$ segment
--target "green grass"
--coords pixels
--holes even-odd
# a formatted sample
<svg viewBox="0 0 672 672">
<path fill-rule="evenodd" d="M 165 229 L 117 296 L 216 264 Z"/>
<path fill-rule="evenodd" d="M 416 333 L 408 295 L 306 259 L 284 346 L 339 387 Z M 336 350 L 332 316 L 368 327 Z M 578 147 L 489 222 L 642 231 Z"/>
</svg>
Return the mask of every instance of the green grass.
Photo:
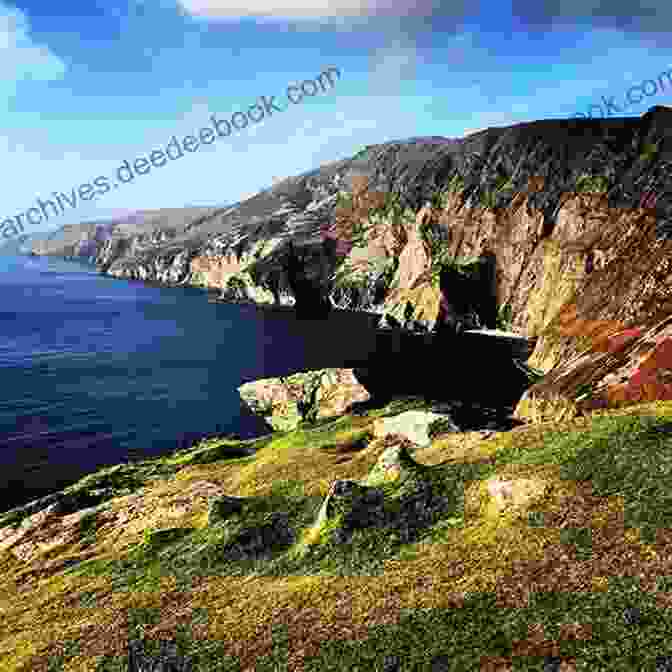
<svg viewBox="0 0 672 672">
<path fill-rule="evenodd" d="M 609 180 L 605 176 L 583 174 L 577 179 L 576 188 L 576 193 L 605 193 L 609 188 Z"/>
<path fill-rule="evenodd" d="M 497 197 L 495 191 L 484 191 L 481 196 L 481 202 L 486 208 L 491 210 L 495 209 L 497 202 Z"/>
<path fill-rule="evenodd" d="M 338 640 L 324 643 L 319 656 L 307 661 L 306 672 L 369 670 L 383 671 L 383 657 L 396 657 L 404 671 L 430 670 L 428 662 L 441 660 L 450 663 L 447 669 L 481 672 L 480 656 L 510 656 L 514 640 L 526 639 L 528 624 L 543 622 L 547 639 L 558 635 L 557 623 L 590 620 L 594 629 L 591 642 L 560 640 L 560 656 L 577 658 L 577 670 L 616 671 L 654 670 L 656 657 L 665 653 L 672 656 L 672 619 L 655 608 L 653 600 L 632 591 L 628 581 L 614 581 L 606 594 L 584 595 L 538 594 L 528 608 L 506 609 L 498 606 L 490 593 L 474 593 L 465 601 L 464 608 L 448 610 L 427 610 L 423 613 L 403 613 L 396 625 L 372 627 L 369 639 L 358 642 Z M 274 624 L 275 652 L 257 663 L 256 670 L 281 670 L 287 659 L 286 625 Z M 225 655 L 212 667 L 215 659 L 202 652 L 197 670 L 240 670 L 235 661 Z M 513 670 L 535 672 L 543 668 L 543 657 L 522 656 L 513 658 Z M 623 621 L 616 609 L 617 604 L 638 607 L 643 621 L 634 629 Z M 618 651 L 608 644 L 615 641 L 620 642 Z M 188 642 L 188 634 L 182 633 L 181 642 Z"/>
<path fill-rule="evenodd" d="M 402 664 L 401 670 L 429 670 L 428 662 L 436 658 L 449 662 L 449 670 L 482 670 L 480 659 L 485 656 L 511 656 L 513 641 L 527 638 L 527 624 L 544 622 L 546 638 L 558 635 L 556 623 L 591 620 L 594 635 L 590 642 L 560 640 L 560 656 L 577 657 L 577 669 L 594 671 L 621 670 L 626 671 L 654 669 L 656 656 L 664 652 L 671 653 L 672 618 L 656 609 L 652 601 L 639 594 L 629 599 L 630 591 L 614 582 L 607 595 L 539 595 L 528 608 L 505 609 L 497 605 L 490 593 L 475 593 L 467 599 L 463 608 L 450 610 L 429 610 L 425 613 L 403 614 L 396 626 L 374 627 L 371 637 L 363 642 L 334 642 L 325 646 L 322 655 L 307 666 L 306 670 L 382 670 L 382 654 L 397 655 Z M 648 619 L 634 630 L 619 619 L 614 606 L 620 602 L 637 606 Z M 513 670 L 538 671 L 543 667 L 543 658 L 527 656 L 514 657 Z M 629 651 L 637 652 L 634 660 L 629 660 Z M 615 650 L 609 642 L 620 642 Z M 656 642 L 656 650 L 651 649 L 651 642 Z"/>
<path fill-rule="evenodd" d="M 457 172 L 450 180 L 447 186 L 448 191 L 453 192 L 458 192 L 464 190 L 464 180 L 462 176 Z"/>
<path fill-rule="evenodd" d="M 656 158 L 658 154 L 659 150 L 659 143 L 644 143 L 642 147 L 642 151 L 640 155 L 640 159 L 644 161 L 650 161 Z"/>
<path fill-rule="evenodd" d="M 512 308 L 510 304 L 506 303 L 499 307 L 497 316 L 496 321 L 496 328 L 501 330 L 508 331 L 513 331 L 512 318 Z"/>
<path fill-rule="evenodd" d="M 422 480 L 430 479 L 438 494 L 449 498 L 449 509 L 427 525 L 412 543 L 402 543 L 395 527 L 358 529 L 348 543 L 335 544 L 329 533 L 338 526 L 338 518 L 324 531 L 322 542 L 305 550 L 297 543 L 274 548 L 268 557 L 250 561 L 225 560 L 226 546 L 249 526 L 264 522 L 272 512 L 285 511 L 298 540 L 313 523 L 324 496 L 306 494 L 302 481 L 276 481 L 270 493 L 251 499 L 245 513 L 232 516 L 226 523 L 207 528 L 150 534 L 122 560 L 91 560 L 65 572 L 69 575 L 108 576 L 117 591 L 158 591 L 161 577 L 174 576 L 179 588 L 189 590 L 191 579 L 198 575 L 287 577 L 326 576 L 380 577 L 388 560 L 408 560 L 423 557 L 423 544 L 451 543 L 456 530 L 464 529 L 464 485 L 469 481 L 482 480 L 513 466 L 542 467 L 557 465 L 562 482 L 591 482 L 595 497 L 622 496 L 625 528 L 641 530 L 643 542 L 654 543 L 656 528 L 672 528 L 672 422 L 662 415 L 595 415 L 587 426 L 569 431 L 547 430 L 539 442 L 504 440 L 491 463 L 452 463 L 417 467 L 406 480 L 384 484 L 385 506 L 394 513 Z M 481 670 L 483 656 L 512 656 L 514 641 L 528 639 L 528 626 L 543 624 L 545 639 L 558 638 L 561 624 L 590 624 L 593 636 L 588 639 L 559 639 L 560 656 L 576 658 L 577 670 L 654 670 L 657 656 L 672 655 L 672 611 L 656 605 L 656 595 L 640 590 L 636 577 L 610 575 L 606 592 L 533 592 L 528 606 L 507 609 L 497 604 L 491 592 L 471 592 L 461 608 L 401 610 L 394 625 L 373 625 L 364 641 L 331 640 L 321 642 L 319 655 L 306 661 L 306 670 L 382 670 L 383 657 L 398 655 L 402 670 L 431 670 L 431 661 L 442 656 L 452 670 Z M 315 428 L 265 438 L 265 446 L 285 451 L 331 442 L 349 426 L 349 418 L 321 422 Z M 195 657 L 195 670 L 241 669 L 217 642 L 192 640 L 188 625 L 179 631 L 180 646 Z M 591 527 L 567 527 L 559 529 L 560 543 L 569 546 L 574 563 L 592 559 L 594 553 Z M 284 625 L 273 620 L 275 649 L 258 662 L 257 669 L 270 670 L 286 669 L 289 641 Z M 141 635 L 144 625 L 158 622 L 157 610 L 134 610 L 128 632 Z M 542 670 L 543 657 L 513 656 L 513 670 Z M 405 399 L 375 412 L 378 418 L 421 405 L 419 399 Z M 622 617 L 626 606 L 640 609 L 641 621 L 629 626 Z M 530 512 L 528 527 L 544 531 L 543 511 Z M 98 670 L 122 670 L 123 660 L 101 660 Z M 659 576 L 659 590 L 672 590 L 672 577 Z M 74 653 L 70 643 L 54 670 Z M 82 526 L 91 530 L 96 524 L 93 517 Z M 207 619 L 206 609 L 191 617 Z"/>
<path fill-rule="evenodd" d="M 373 146 L 366 146 L 366 147 L 358 152 L 352 157 L 351 161 L 353 161 L 364 158 L 368 153 L 370 149 Z"/>
<path fill-rule="evenodd" d="M 506 192 L 514 192 L 515 187 L 511 179 L 505 176 L 499 176 L 496 181 L 492 189 L 483 191 L 481 195 L 481 202 L 487 209 L 494 210 L 497 206 L 499 194 Z"/>
</svg>

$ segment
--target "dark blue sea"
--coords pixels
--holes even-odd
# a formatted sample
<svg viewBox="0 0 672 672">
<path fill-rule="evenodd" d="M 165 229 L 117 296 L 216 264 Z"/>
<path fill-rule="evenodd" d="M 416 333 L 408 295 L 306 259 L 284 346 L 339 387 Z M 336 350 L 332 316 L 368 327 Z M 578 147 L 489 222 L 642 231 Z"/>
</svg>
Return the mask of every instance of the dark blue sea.
<svg viewBox="0 0 672 672">
<path fill-rule="evenodd" d="M 42 257 L 0 256 L 0 377 L 3 393 L 0 403 L 0 512 L 61 489 L 100 467 L 165 454 L 210 435 L 234 433 L 246 439 L 269 431 L 268 425 L 243 407 L 236 389 L 242 382 L 331 363 L 337 348 L 357 348 L 358 328 L 372 325 L 371 315 L 342 313 L 327 321 L 297 321 L 292 310 L 272 310 L 214 302 L 208 290 L 186 287 L 164 287 L 106 277 L 86 263 Z M 332 359 L 323 361 L 326 352 Z"/>
</svg>

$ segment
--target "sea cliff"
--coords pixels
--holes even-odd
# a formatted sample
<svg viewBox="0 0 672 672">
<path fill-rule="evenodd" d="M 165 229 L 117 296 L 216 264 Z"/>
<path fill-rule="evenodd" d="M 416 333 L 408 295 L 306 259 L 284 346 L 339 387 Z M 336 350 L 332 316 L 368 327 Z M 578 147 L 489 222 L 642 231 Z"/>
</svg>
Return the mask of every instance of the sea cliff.
<svg viewBox="0 0 672 672">
<path fill-rule="evenodd" d="M 103 272 L 112 276 L 207 287 L 221 292 L 222 300 L 284 306 L 319 305 L 368 311 L 418 329 L 431 330 L 457 315 L 467 328 L 504 326 L 537 343 L 529 364 L 547 375 L 524 394 L 515 413 L 521 418 L 534 421 L 633 402 L 669 398 L 672 390 L 665 376 L 671 300 L 669 287 L 672 198 L 672 109 L 656 105 L 640 118 L 589 120 L 543 120 L 481 131 L 461 139 L 419 138 L 370 146 L 352 157 L 285 180 L 243 202 L 225 208 L 138 218 L 148 230 L 139 235 L 117 226 L 105 240 L 87 238 L 86 252 Z M 289 272 L 290 242 L 294 245 L 302 271 L 300 284 L 293 282 Z M 316 288 L 297 297 L 297 287 Z"/>
</svg>

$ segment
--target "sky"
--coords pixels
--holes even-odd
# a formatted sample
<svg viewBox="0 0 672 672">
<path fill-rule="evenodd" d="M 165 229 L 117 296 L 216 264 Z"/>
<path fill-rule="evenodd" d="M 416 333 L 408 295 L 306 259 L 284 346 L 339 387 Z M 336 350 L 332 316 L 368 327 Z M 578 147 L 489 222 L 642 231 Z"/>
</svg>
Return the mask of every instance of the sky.
<svg viewBox="0 0 672 672">
<path fill-rule="evenodd" d="M 649 0 L 533 0 L 486 1 L 382 0 L 250 0 L 237 4 L 220 0 L 41 0 L 0 1 L 0 227 L 31 233 L 52 231 L 67 224 L 104 219 L 137 210 L 234 204 L 278 181 L 353 155 L 367 145 L 418 136 L 460 137 L 485 128 L 541 119 L 571 118 L 579 115 L 639 117 L 654 105 L 672 105 L 672 62 L 670 55 L 672 3 Z"/>
</svg>

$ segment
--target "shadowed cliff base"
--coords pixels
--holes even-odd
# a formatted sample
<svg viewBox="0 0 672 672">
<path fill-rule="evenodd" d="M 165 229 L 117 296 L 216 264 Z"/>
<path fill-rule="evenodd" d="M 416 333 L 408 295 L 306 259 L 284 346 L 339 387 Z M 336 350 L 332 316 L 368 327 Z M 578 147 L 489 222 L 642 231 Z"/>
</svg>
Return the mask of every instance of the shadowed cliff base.
<svg viewBox="0 0 672 672">
<path fill-rule="evenodd" d="M 365 366 L 354 367 L 354 375 L 372 396 L 371 404 L 375 407 L 389 402 L 396 397 L 421 396 L 428 402 L 460 402 L 463 406 L 463 420 L 474 429 L 484 427 L 480 422 L 493 413 L 502 420 L 512 413 L 519 399 L 530 385 L 530 381 L 508 352 L 491 338 L 485 343 L 469 335 L 445 337 L 424 340 L 416 338 L 417 347 L 404 349 L 399 353 L 381 347 Z M 478 408 L 491 409 L 489 413 L 481 414 Z M 387 340 L 380 336 L 381 343 Z"/>
</svg>

